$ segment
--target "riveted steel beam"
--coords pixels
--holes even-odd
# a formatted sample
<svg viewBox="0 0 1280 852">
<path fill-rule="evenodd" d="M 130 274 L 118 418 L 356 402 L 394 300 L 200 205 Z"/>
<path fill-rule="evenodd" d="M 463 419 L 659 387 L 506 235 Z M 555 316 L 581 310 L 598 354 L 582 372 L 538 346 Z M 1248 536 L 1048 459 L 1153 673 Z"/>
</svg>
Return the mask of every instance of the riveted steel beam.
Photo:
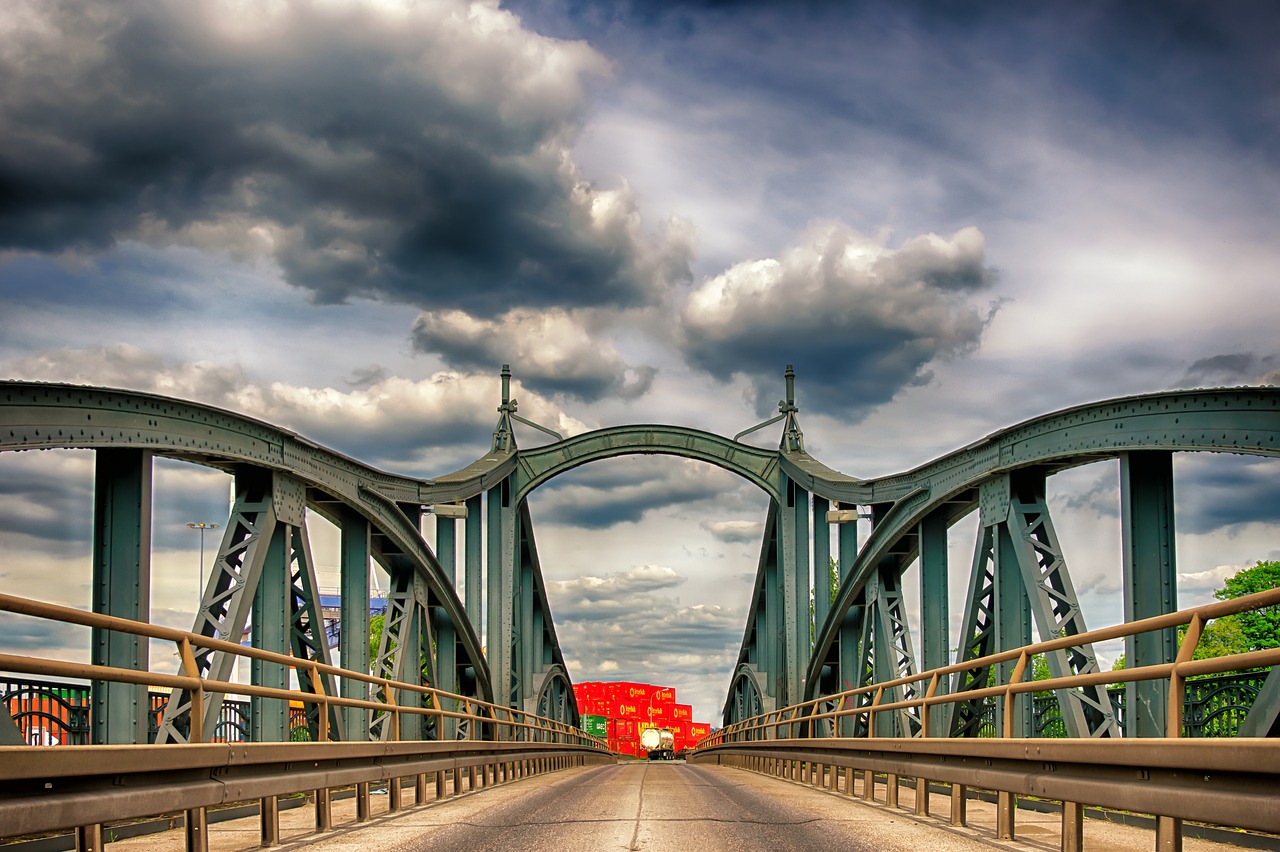
<svg viewBox="0 0 1280 852">
<path fill-rule="evenodd" d="M 370 613 L 369 576 L 371 552 L 370 525 L 364 517 L 350 509 L 344 509 L 338 521 L 340 529 L 340 581 L 341 589 L 339 654 L 342 666 L 353 671 L 367 673 L 370 669 L 369 649 Z M 346 738 L 355 741 L 368 739 L 369 715 L 365 708 L 344 707 Z M 367 697 L 367 686 L 364 682 L 343 677 L 339 687 L 342 697 L 363 699 Z"/>
<path fill-rule="evenodd" d="M 514 480 L 517 501 L 523 501 L 531 491 L 555 476 L 592 461 L 638 454 L 661 454 L 699 460 L 715 465 L 751 481 L 779 502 L 783 502 L 782 483 L 779 474 L 779 453 L 734 442 L 727 438 L 693 429 L 669 426 L 647 425 L 604 429 L 586 433 L 549 445 L 520 452 Z"/>
<path fill-rule="evenodd" d="M 388 474 L 324 448 L 291 431 L 216 408 L 150 394 L 110 389 L 45 383 L 0 381 L 0 451 L 35 449 L 140 449 L 157 455 L 202 464 L 235 473 L 244 467 L 278 471 L 294 476 L 326 498 L 321 510 L 330 515 L 335 501 L 354 509 L 372 523 L 376 549 L 384 555 L 403 554 L 411 560 L 459 631 L 458 646 L 475 675 L 477 694 L 488 699 L 491 691 L 478 636 L 451 586 L 440 576 L 437 563 L 414 524 L 399 509 L 399 504 L 422 504 L 453 498 L 441 491 L 432 492 L 433 481 Z M 465 492 L 511 468 L 515 458 L 492 458 L 478 469 L 475 483 L 447 487 Z M 241 533 L 228 527 L 223 542 Z"/>
<path fill-rule="evenodd" d="M 1232 452 L 1274 457 L 1280 454 L 1280 388 L 1240 388 L 1212 391 L 1188 391 L 1135 396 L 1075 407 L 1026 421 L 906 473 L 864 481 L 824 474 L 811 463 L 804 468 L 814 474 L 810 482 L 801 478 L 799 458 L 783 457 L 782 469 L 816 494 L 842 502 L 867 504 L 890 498 L 894 509 L 877 527 L 861 552 L 851 576 L 842 585 L 826 622 L 818 630 L 809 674 L 810 682 L 838 633 L 843 613 L 861 600 L 861 590 L 884 555 L 902 550 L 902 542 L 914 534 L 923 516 L 943 508 L 951 523 L 972 509 L 977 485 L 1003 472 L 1034 466 L 1047 474 L 1095 461 L 1143 451 L 1170 452 Z M 915 556 L 908 543 L 904 558 Z"/>
<path fill-rule="evenodd" d="M 272 472 L 244 465 L 236 472 L 236 495 L 218 552 L 201 600 L 192 632 L 209 637 L 236 641 L 244 634 L 277 522 Z M 169 698 L 159 727 L 157 742 L 189 742 L 192 734 L 190 727 L 191 695 L 176 689 Z M 236 661 L 225 653 L 204 649 L 194 655 L 196 674 L 222 681 L 229 681 Z M 209 741 L 214 735 L 223 697 L 216 694 L 209 697 L 205 715 L 205 728 L 195 741 Z"/>
<path fill-rule="evenodd" d="M 1176 611 L 1176 560 L 1172 454 L 1168 452 L 1127 452 L 1120 459 L 1120 482 L 1125 620 L 1130 621 Z M 1163 737 L 1167 729 L 1167 681 L 1142 681 L 1126 685 L 1126 735 L 1131 736 Z M 1174 661 L 1178 651 L 1176 631 L 1170 629 L 1125 639 L 1127 665 L 1135 667 Z"/>
<path fill-rule="evenodd" d="M 92 612 L 144 622 L 150 622 L 150 585 L 152 456 L 146 449 L 99 449 L 96 454 L 94 498 Z M 107 682 L 94 682 L 91 697 L 92 741 L 96 744 L 147 743 L 149 703 L 146 686 Z M 91 635 L 92 664 L 144 671 L 148 668 L 147 643 L 136 636 L 94 628 Z"/>
</svg>

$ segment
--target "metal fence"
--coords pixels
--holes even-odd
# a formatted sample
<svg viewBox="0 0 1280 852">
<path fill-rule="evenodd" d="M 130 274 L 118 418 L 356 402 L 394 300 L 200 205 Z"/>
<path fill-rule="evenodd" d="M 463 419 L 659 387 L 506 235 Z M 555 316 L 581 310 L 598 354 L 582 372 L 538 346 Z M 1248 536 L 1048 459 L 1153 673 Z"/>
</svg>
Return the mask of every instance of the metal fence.
<svg viewBox="0 0 1280 852">
<path fill-rule="evenodd" d="M 90 686 L 85 684 L 0 677 L 0 703 L 6 705 L 25 742 L 35 745 L 89 744 L 91 740 Z M 1203 676 L 1186 680 L 1187 695 L 1183 708 L 1183 736 L 1191 738 L 1234 737 L 1254 703 L 1268 672 L 1264 669 L 1250 672 Z M 221 707 L 215 742 L 252 742 L 250 701 L 226 699 Z M 1032 701 L 1034 737 L 1066 738 L 1059 703 L 1052 693 L 1034 694 Z M 292 707 L 289 716 L 289 740 L 309 741 L 311 736 L 304 707 Z M 150 742 L 154 742 L 168 693 L 151 692 Z M 996 705 L 989 701 L 985 706 L 978 737 L 996 737 Z M 1123 729 L 1126 690 L 1121 685 L 1107 690 L 1117 719 Z"/>
</svg>

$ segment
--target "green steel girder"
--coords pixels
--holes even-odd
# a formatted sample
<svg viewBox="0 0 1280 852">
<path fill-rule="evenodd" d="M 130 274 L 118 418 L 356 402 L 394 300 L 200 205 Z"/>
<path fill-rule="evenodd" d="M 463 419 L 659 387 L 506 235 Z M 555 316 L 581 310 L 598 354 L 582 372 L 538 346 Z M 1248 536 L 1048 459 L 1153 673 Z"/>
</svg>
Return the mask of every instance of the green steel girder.
<svg viewBox="0 0 1280 852">
<path fill-rule="evenodd" d="M 150 622 L 152 463 L 150 451 L 129 448 L 99 451 L 95 460 L 92 609 L 95 613 L 144 622 Z M 149 700 L 146 686 L 95 680 L 90 695 L 91 740 L 96 744 L 146 744 L 148 735 Z M 93 627 L 91 632 L 92 664 L 138 670 L 148 669 L 147 642 L 137 636 Z"/>
<path fill-rule="evenodd" d="M 696 429 L 656 425 L 603 428 L 531 450 L 520 450 L 513 480 L 516 502 L 523 501 L 531 491 L 555 476 L 589 462 L 628 455 L 645 454 L 669 455 L 707 462 L 749 480 L 779 502 L 783 502 L 783 482 L 779 474 L 779 453 L 761 449 Z"/>
<path fill-rule="evenodd" d="M 848 577 L 843 581 L 827 618 L 818 630 L 807 679 L 811 690 L 830 646 L 839 634 L 843 613 L 861 601 L 861 592 L 882 558 L 894 552 L 905 564 L 916 556 L 918 526 L 927 515 L 943 509 L 951 522 L 968 513 L 976 503 L 978 485 L 996 476 L 1033 465 L 1047 474 L 1096 461 L 1142 451 L 1179 452 L 1221 452 L 1280 457 L 1280 388 L 1266 388 L 1183 391 L 1135 396 L 1079 406 L 1039 417 L 1009 428 L 906 473 L 864 481 L 820 475 L 824 469 L 801 454 L 783 454 L 782 470 L 817 495 L 844 503 L 863 505 L 892 501 L 892 508 L 872 532 Z"/>
<path fill-rule="evenodd" d="M 428 504 L 432 481 L 388 474 L 320 446 L 289 430 L 213 407 L 141 392 L 51 383 L 0 381 L 0 450 L 133 448 L 149 450 L 153 455 L 188 461 L 232 472 L 249 466 L 288 474 L 306 483 L 308 505 L 332 519 L 336 501 L 368 519 L 387 550 L 408 557 L 454 625 L 464 664 L 474 667 L 478 697 L 489 701 L 493 696 L 477 632 L 414 522 L 405 515 L 399 505 Z"/>
<path fill-rule="evenodd" d="M 725 726 L 754 717 L 773 709 L 765 699 L 761 681 L 765 679 L 755 665 L 750 663 L 739 663 L 730 682 L 730 686 L 722 717 Z"/>
<path fill-rule="evenodd" d="M 765 526 L 743 638 L 737 663 L 738 668 L 749 667 L 757 680 L 761 705 L 769 711 L 785 704 L 780 699 L 785 681 L 780 675 L 779 662 L 783 645 L 780 630 L 781 595 L 778 586 L 778 568 L 779 510 L 777 503 L 771 500 L 766 517 Z"/>
<path fill-rule="evenodd" d="M 289 431 L 220 410 L 148 394 L 40 383 L 0 382 L 0 451 L 51 448 L 134 448 L 232 471 L 246 465 L 291 475 L 307 485 L 307 504 L 325 513 L 325 502 L 341 502 L 371 523 L 375 559 L 408 558 L 458 632 L 459 666 L 474 663 L 480 697 L 494 697 L 475 630 L 480 522 L 468 519 L 465 576 L 468 604 L 465 614 L 450 581 L 402 507 L 463 500 L 478 519 L 481 493 L 505 490 L 505 506 L 511 514 L 534 488 L 560 473 L 591 461 L 631 454 L 663 454 L 701 460 L 743 476 L 771 495 L 771 533 L 767 533 L 740 663 L 753 656 L 766 685 L 762 695 L 788 692 L 787 681 L 798 679 L 809 696 L 822 684 L 821 670 L 835 661 L 844 680 L 848 661 L 865 658 L 871 639 L 859 645 L 850 635 L 849 614 L 866 606 L 864 589 L 888 561 L 904 567 L 923 549 L 936 549 L 940 531 L 977 506 L 979 490 L 995 477 L 1034 467 L 1042 476 L 1101 459 L 1200 451 L 1280 456 L 1280 389 L 1248 388 L 1157 393 L 1079 406 L 1020 423 L 908 472 L 862 481 L 828 468 L 804 452 L 793 405 L 783 407 L 789 426 L 782 451 L 763 450 L 697 430 L 666 426 L 633 426 L 600 430 L 523 452 L 510 439 L 465 469 L 431 481 L 400 477 L 378 471 L 316 445 Z M 877 507 L 877 521 L 868 541 L 850 564 L 843 534 L 840 552 L 841 585 L 818 629 L 807 671 L 785 672 L 798 645 L 797 600 L 801 533 L 808 539 L 809 515 L 799 518 L 797 493 L 820 501 Z M 544 631 L 551 621 L 544 604 L 538 626 L 515 624 L 515 599 L 531 591 L 517 576 L 517 524 L 511 516 L 506 533 L 490 528 L 490 543 L 511 551 L 492 566 L 510 610 L 499 607 L 497 624 L 514 634 Z M 1162 548 L 1171 535 L 1159 533 L 1162 516 L 1128 521 L 1127 571 L 1154 564 L 1148 541 Z M 517 650 L 512 647 L 503 678 L 515 673 Z M 1143 503 L 1145 476 L 1137 478 L 1135 504 Z M 940 563 L 931 557 L 931 583 L 937 584 Z M 1053 549 L 1044 538 L 1037 552 L 1042 558 Z"/>
<path fill-rule="evenodd" d="M 533 707 L 533 712 L 540 717 L 552 719 L 576 727 L 580 721 L 579 713 L 571 681 L 564 666 L 560 664 L 553 664 L 544 670 L 534 692 L 536 696 Z"/>
<path fill-rule="evenodd" d="M 530 636 L 522 654 L 526 674 L 524 681 L 532 690 L 526 697 L 526 708 L 532 706 L 535 696 L 541 696 L 542 688 L 534 688 L 540 677 L 544 684 L 552 672 L 561 671 L 568 682 L 567 668 L 559 642 L 546 593 L 546 587 L 527 503 L 520 506 L 520 519 L 527 563 L 522 582 L 522 594 L 529 602 L 526 615 L 522 617 L 522 634 Z M 568 698 L 576 717 L 576 701 L 570 688 Z"/>
</svg>

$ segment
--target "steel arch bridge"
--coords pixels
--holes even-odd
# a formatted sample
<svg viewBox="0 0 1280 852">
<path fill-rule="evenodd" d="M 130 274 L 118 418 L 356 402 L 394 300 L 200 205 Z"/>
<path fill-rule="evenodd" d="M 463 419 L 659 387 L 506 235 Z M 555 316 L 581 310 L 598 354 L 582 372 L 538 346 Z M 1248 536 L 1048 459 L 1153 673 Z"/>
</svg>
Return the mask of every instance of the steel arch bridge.
<svg viewBox="0 0 1280 852">
<path fill-rule="evenodd" d="M 302 689 L 363 699 L 358 681 L 313 682 L 306 662 L 329 662 L 305 514 L 313 510 L 341 529 L 342 624 L 339 646 L 343 666 L 404 682 L 422 683 L 576 724 L 577 710 L 547 599 L 527 499 L 533 490 L 563 472 L 594 461 L 632 454 L 662 454 L 712 463 L 753 483 L 770 497 L 751 603 L 724 710 L 725 723 L 848 688 L 883 682 L 949 663 L 947 529 L 976 510 L 979 522 L 955 663 L 1031 643 L 1032 624 L 1040 637 L 1084 634 L 1085 623 L 1045 498 L 1047 477 L 1104 458 L 1120 462 L 1125 616 L 1130 621 L 1176 610 L 1173 455 L 1184 451 L 1280 456 L 1280 389 L 1242 388 L 1156 393 L 1082 405 L 1028 420 L 904 473 L 862 480 L 834 471 L 806 453 L 789 366 L 786 397 L 775 418 L 729 438 L 683 427 L 654 425 L 607 428 L 566 439 L 518 415 L 504 365 L 501 405 L 490 451 L 471 465 L 433 480 L 379 471 L 271 424 L 190 402 L 115 389 L 26 382 L 0 382 L 0 450 L 89 449 L 96 450 L 92 609 L 102 614 L 149 620 L 151 465 L 156 455 L 213 467 L 233 475 L 236 495 L 192 631 L 208 637 L 250 635 L 253 646 L 293 654 Z M 93 696 L 94 742 L 146 742 L 146 713 L 129 684 L 110 684 Z M 1097 737 L 1121 733 L 1103 688 L 1059 691 L 1064 724 L 1070 736 Z M 1155 682 L 1132 683 L 1125 735 L 1160 736 L 1165 729 L 1165 697 Z M 93 663 L 124 668 L 146 668 L 145 643 L 94 631 Z M 381 647 L 369 659 L 369 560 L 384 567 L 391 579 Z M 1133 666 L 1173 661 L 1177 639 L 1172 630 L 1133 641 L 1125 651 Z M 977 700 L 929 717 L 930 735 L 973 735 L 981 707 Z M 328 729 L 340 739 L 387 737 L 366 710 L 334 710 Z M 1083 643 L 1048 656 L 1055 677 L 1098 671 L 1093 648 Z M 163 715 L 161 740 L 187 741 L 191 697 L 175 691 Z M 918 563 L 923 607 L 918 643 L 911 635 L 903 604 L 903 573 Z M 285 739 L 285 715 L 264 709 L 254 716 L 254 739 Z M 921 735 L 918 716 L 879 714 L 876 734 Z M 783 420 L 781 446 L 768 451 L 740 442 L 743 435 Z M 233 661 L 212 650 L 196 657 L 199 675 L 225 681 Z M 530 450 L 516 446 L 515 421 L 550 433 L 556 441 Z M 1272 729 L 1280 701 L 1255 704 L 1253 723 Z M 949 687 L 956 692 L 986 685 L 987 671 L 975 669 Z M 838 564 L 839 586 L 833 597 L 820 577 L 830 558 Z M 419 532 L 424 512 L 436 515 L 436 549 Z M 288 673 L 253 672 L 265 686 L 284 686 Z M 1030 736 L 1030 712 L 1014 714 L 1015 735 Z M 870 517 L 871 535 L 859 543 L 857 518 Z M 442 731 L 401 731 L 404 738 L 441 736 Z"/>
</svg>

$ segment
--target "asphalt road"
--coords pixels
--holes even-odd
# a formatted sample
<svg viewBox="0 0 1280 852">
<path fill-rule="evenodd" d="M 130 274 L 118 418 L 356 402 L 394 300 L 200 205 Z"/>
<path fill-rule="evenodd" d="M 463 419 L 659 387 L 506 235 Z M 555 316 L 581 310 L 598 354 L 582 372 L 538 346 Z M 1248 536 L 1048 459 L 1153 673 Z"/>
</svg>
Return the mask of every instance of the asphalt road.
<svg viewBox="0 0 1280 852">
<path fill-rule="evenodd" d="M 1033 850 L 1044 852 L 1059 849 L 1059 817 L 1019 812 L 1017 841 L 999 841 L 994 838 L 995 807 L 971 800 L 968 827 L 950 827 L 946 818 L 948 804 L 945 794 L 931 797 L 931 817 L 915 817 L 911 788 L 903 788 L 904 801 L 895 809 L 745 771 L 716 766 L 631 761 L 602 767 L 570 769 L 415 806 L 390 814 L 384 796 L 375 796 L 373 820 L 356 824 L 353 799 L 334 801 L 334 832 L 314 834 L 312 807 L 281 812 L 282 848 L 334 852 L 472 852 L 478 850 L 573 852 L 696 850 L 793 850 L 905 852 L 919 850 Z M 1154 849 L 1153 832 L 1093 821 L 1086 822 L 1086 849 L 1096 852 Z M 247 852 L 258 849 L 257 817 L 210 825 L 210 852 Z M 122 841 L 107 848 L 121 852 L 166 852 L 183 848 L 180 830 Z M 1186 839 L 1185 852 L 1235 849 L 1229 846 Z"/>
<path fill-rule="evenodd" d="M 672 763 L 627 763 L 558 773 L 535 784 L 515 783 L 406 812 L 377 824 L 321 840 L 311 835 L 309 847 L 328 852 L 502 850 L 509 852 L 541 850 L 560 852 L 615 850 L 850 850 L 858 852 L 934 849 L 989 850 L 992 846 L 969 838 L 952 836 L 930 825 L 820 791 L 737 770 Z"/>
</svg>

